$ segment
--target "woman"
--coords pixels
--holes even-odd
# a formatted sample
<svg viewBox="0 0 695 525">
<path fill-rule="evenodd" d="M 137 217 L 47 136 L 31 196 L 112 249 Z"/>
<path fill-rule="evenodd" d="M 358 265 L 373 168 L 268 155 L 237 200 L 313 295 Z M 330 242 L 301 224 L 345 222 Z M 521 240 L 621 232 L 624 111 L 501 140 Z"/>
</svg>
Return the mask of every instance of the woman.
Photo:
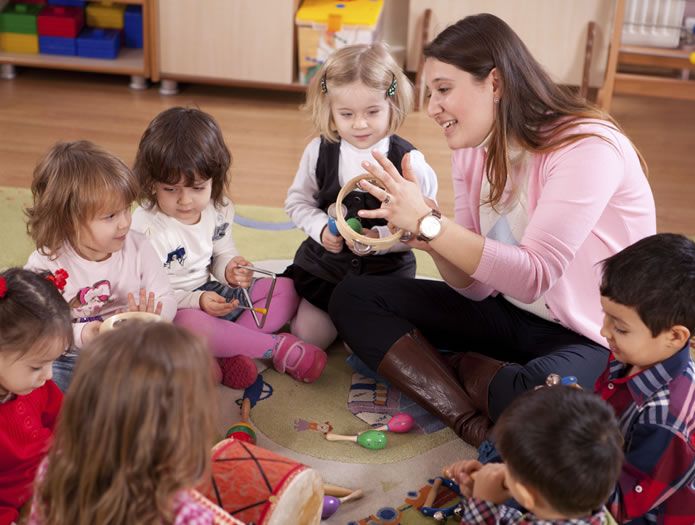
<svg viewBox="0 0 695 525">
<path fill-rule="evenodd" d="M 413 246 L 430 253 L 445 282 L 379 277 L 348 278 L 336 289 L 329 309 L 341 336 L 360 358 L 399 389 L 448 424 L 465 440 L 477 446 L 504 408 L 519 394 L 543 382 L 549 373 L 577 376 L 579 383 L 590 390 L 610 355 L 599 332 L 602 316 L 599 300 L 599 262 L 639 239 L 655 233 L 655 208 L 641 157 L 613 119 L 574 94 L 554 84 L 508 25 L 495 16 L 483 14 L 467 17 L 445 30 L 425 49 L 425 73 L 430 94 L 427 112 L 441 127 L 451 150 L 455 196 L 455 218 L 444 217 L 421 194 L 404 161 L 404 178 L 399 178 L 391 162 L 374 152 L 378 165 L 366 162 L 363 167 L 382 182 L 385 190 L 365 182 L 363 188 L 382 201 L 381 209 L 359 212 L 363 217 L 387 219 L 392 226 L 414 233 Z M 434 347 L 457 352 L 447 363 Z"/>
</svg>

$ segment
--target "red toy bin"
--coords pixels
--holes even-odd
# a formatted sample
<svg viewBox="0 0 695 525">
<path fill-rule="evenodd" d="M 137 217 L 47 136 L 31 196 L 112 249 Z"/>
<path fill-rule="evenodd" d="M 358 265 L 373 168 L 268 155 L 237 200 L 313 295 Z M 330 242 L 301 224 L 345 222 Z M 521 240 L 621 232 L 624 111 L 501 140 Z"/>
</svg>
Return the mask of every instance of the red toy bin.
<svg viewBox="0 0 695 525">
<path fill-rule="evenodd" d="M 37 24 L 38 34 L 42 36 L 49 36 L 71 38 L 76 38 L 80 32 L 84 25 L 84 10 L 76 7 L 56 6 L 47 6 L 38 14 Z"/>
</svg>

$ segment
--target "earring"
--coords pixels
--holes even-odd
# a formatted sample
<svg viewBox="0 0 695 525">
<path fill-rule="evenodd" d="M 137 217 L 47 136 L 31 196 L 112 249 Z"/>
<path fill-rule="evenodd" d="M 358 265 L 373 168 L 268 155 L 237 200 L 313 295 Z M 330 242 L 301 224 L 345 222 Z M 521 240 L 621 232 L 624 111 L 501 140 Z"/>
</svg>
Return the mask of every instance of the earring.
<svg viewBox="0 0 695 525">
<path fill-rule="evenodd" d="M 494 96 L 493 101 L 495 104 L 499 103 L 500 99 L 499 97 L 495 97 Z"/>
</svg>

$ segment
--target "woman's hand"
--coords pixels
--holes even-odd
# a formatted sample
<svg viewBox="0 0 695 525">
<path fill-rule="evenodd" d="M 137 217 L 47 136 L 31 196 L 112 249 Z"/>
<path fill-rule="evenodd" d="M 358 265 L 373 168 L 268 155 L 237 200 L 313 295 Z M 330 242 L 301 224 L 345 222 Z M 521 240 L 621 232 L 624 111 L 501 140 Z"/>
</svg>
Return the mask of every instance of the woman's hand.
<svg viewBox="0 0 695 525">
<path fill-rule="evenodd" d="M 342 250 L 344 242 L 343 238 L 332 234 L 327 226 L 324 226 L 321 235 L 321 241 L 323 246 L 328 252 L 336 254 L 340 253 Z"/>
<path fill-rule="evenodd" d="M 134 295 L 132 293 L 128 293 L 128 311 L 135 312 L 143 312 L 154 313 L 160 316 L 163 306 L 161 301 L 155 302 L 155 296 L 154 292 L 149 292 L 149 295 L 145 289 L 141 287 L 139 295 L 139 303 L 136 303 Z"/>
<path fill-rule="evenodd" d="M 242 266 L 251 266 L 251 263 L 242 256 L 236 256 L 230 260 L 225 269 L 225 278 L 230 286 L 236 287 L 247 288 L 251 285 L 253 273 L 252 271 L 239 267 Z"/>
<path fill-rule="evenodd" d="M 199 301 L 199 305 L 202 310 L 212 316 L 217 317 L 223 317 L 227 315 L 237 308 L 240 302 L 236 299 L 229 302 L 222 296 L 212 291 L 206 291 L 201 294 Z"/>
<path fill-rule="evenodd" d="M 364 161 L 361 165 L 366 171 L 380 181 L 385 190 L 366 181 L 361 181 L 358 186 L 371 194 L 382 202 L 381 207 L 375 210 L 359 210 L 358 215 L 363 218 L 383 218 L 396 227 L 415 233 L 418 227 L 418 220 L 429 212 L 431 208 L 427 204 L 418 184 L 416 177 L 411 171 L 409 155 L 405 155 L 402 162 L 403 177 L 400 175 L 394 165 L 384 155 L 377 151 L 373 151 L 372 154 L 378 163 L 378 165 Z"/>
</svg>

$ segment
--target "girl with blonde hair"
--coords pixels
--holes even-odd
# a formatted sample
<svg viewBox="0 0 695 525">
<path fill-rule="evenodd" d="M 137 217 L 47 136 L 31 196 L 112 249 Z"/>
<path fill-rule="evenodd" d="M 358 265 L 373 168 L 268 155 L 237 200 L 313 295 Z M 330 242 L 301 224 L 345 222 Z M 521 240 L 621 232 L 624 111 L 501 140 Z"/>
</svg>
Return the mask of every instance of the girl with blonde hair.
<svg viewBox="0 0 695 525">
<path fill-rule="evenodd" d="M 149 323 L 130 321 L 127 328 L 120 328 L 102 335 L 84 348 L 74 375 L 70 393 L 64 404 L 52 449 L 39 471 L 29 525 L 152 525 L 156 524 L 197 525 L 212 524 L 212 515 L 193 488 L 208 472 L 214 433 L 215 395 L 211 372 L 211 357 L 203 342 L 186 330 L 167 323 Z"/>
<path fill-rule="evenodd" d="M 341 188 L 350 180 L 364 172 L 361 163 L 371 157 L 373 149 L 387 156 L 400 171 L 403 157 L 409 155 L 413 175 L 422 193 L 431 199 L 436 198 L 437 186 L 436 174 L 412 144 L 395 134 L 411 109 L 413 98 L 412 86 L 383 43 L 345 46 L 331 55 L 316 74 L 308 88 L 306 106 L 319 137 L 313 139 L 305 149 L 298 170 L 285 200 L 285 210 L 295 224 L 308 235 L 296 253 L 293 263 L 284 274 L 293 278 L 296 290 L 302 298 L 291 329 L 295 335 L 325 349 L 336 337 L 336 330 L 327 313 L 329 300 L 336 285 L 347 275 L 395 275 L 413 278 L 416 270 L 415 258 L 408 246 L 400 242 L 390 249 L 368 254 L 353 253 L 341 237 L 328 228 L 328 208 L 335 202 Z M 379 201 L 365 192 L 358 190 L 349 193 L 343 201 L 349 218 L 355 218 L 358 210 L 379 207 Z M 362 220 L 363 234 L 373 237 L 384 237 L 391 234 L 384 220 Z"/>
</svg>

